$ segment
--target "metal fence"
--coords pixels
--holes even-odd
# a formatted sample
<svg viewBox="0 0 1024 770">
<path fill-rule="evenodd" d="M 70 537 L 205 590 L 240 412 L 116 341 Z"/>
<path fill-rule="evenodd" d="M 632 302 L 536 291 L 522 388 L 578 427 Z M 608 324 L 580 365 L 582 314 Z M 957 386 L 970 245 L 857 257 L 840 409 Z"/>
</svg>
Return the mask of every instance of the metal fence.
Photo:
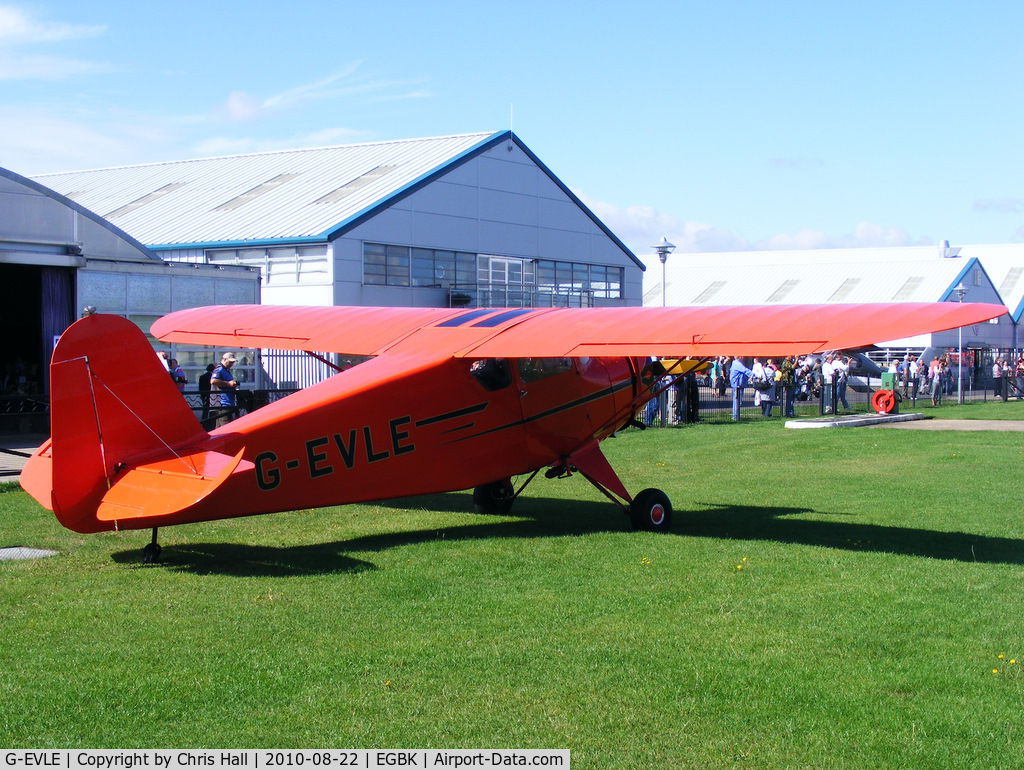
<svg viewBox="0 0 1024 770">
<path fill-rule="evenodd" d="M 728 385 L 723 389 L 697 381 L 695 404 L 682 384 L 667 391 L 663 420 L 658 398 L 649 403 L 642 416 L 647 425 L 655 427 L 693 422 L 727 422 L 731 420 L 733 391 Z M 867 413 L 873 411 L 870 402 L 871 395 L 881 386 L 880 380 L 855 378 L 845 392 L 846 402 L 830 391 L 803 396 L 793 393 L 793 414 L 797 419 L 837 413 Z M 0 396 L 0 434 L 49 433 L 49 399 L 47 395 Z M 749 386 L 743 389 L 740 413 L 742 419 L 775 419 L 787 417 L 785 406 L 787 395 L 785 388 L 777 387 L 777 396 L 768 408 L 755 404 L 755 389 Z M 251 411 L 295 392 L 294 388 L 237 391 L 239 414 Z M 204 405 L 204 399 L 210 396 L 197 390 L 186 390 L 182 395 L 205 429 L 212 428 L 219 406 Z M 930 392 L 918 392 L 908 383 L 900 383 L 899 391 L 902 399 L 899 409 L 904 411 L 932 401 Z M 991 380 L 983 383 L 963 382 L 964 401 L 981 401 L 995 398 Z M 1005 377 L 1002 382 L 1005 397 L 1024 397 L 1024 382 Z M 945 403 L 955 403 L 957 398 L 957 383 L 954 379 L 943 391 L 942 398 Z"/>
<path fill-rule="evenodd" d="M 780 386 L 776 388 L 776 396 L 768 407 L 755 403 L 756 390 L 749 386 L 741 390 L 740 419 L 808 418 L 830 414 L 872 413 L 871 395 L 881 387 L 881 381 L 877 379 L 862 380 L 858 378 L 845 390 L 845 404 L 835 384 L 825 387 L 814 393 L 802 394 L 794 387 L 787 389 Z M 668 391 L 662 411 L 660 398 L 648 404 L 643 416 L 645 423 L 652 427 L 690 423 L 695 421 L 712 423 L 732 421 L 733 389 L 727 385 L 723 388 L 711 386 L 698 380 L 695 390 L 692 385 L 687 389 L 683 384 Z M 900 411 L 906 411 L 932 402 L 931 391 L 913 387 L 911 383 L 899 383 Z M 964 401 L 981 401 L 995 398 L 989 382 L 987 388 L 980 384 L 963 382 L 962 387 Z M 942 403 L 956 403 L 958 383 L 954 380 L 941 389 Z M 787 414 L 786 403 L 788 397 L 792 399 L 792 416 Z M 696 404 L 691 403 L 696 392 Z"/>
</svg>

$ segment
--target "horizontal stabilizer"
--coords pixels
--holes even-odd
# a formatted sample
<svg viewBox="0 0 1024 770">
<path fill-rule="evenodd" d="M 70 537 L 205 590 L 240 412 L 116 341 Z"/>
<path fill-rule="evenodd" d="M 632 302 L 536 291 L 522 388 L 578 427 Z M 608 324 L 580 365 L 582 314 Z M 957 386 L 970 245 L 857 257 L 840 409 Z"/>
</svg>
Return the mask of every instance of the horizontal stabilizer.
<svg viewBox="0 0 1024 770">
<path fill-rule="evenodd" d="M 48 510 L 53 511 L 52 492 L 52 466 L 51 441 L 47 440 L 36 449 L 26 462 L 19 477 L 19 485 L 41 505 Z"/>
<path fill-rule="evenodd" d="M 138 465 L 123 473 L 103 496 L 97 510 L 98 521 L 113 522 L 133 519 L 169 516 L 189 508 L 208 496 L 229 478 L 233 472 L 249 471 L 254 467 L 252 463 L 241 461 L 243 449 L 233 456 L 211 451 L 200 451 L 154 462 Z"/>
</svg>

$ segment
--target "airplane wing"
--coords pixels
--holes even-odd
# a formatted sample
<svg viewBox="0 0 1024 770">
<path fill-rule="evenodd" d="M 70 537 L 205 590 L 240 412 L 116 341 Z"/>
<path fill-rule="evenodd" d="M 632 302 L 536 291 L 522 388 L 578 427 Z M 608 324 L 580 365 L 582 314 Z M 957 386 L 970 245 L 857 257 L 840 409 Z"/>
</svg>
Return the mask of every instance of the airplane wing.
<svg viewBox="0 0 1024 770">
<path fill-rule="evenodd" d="M 946 302 L 916 303 L 639 308 L 455 309 L 355 307 L 218 306 L 177 311 L 155 322 L 150 332 L 162 341 L 199 343 L 229 347 L 341 352 L 356 355 L 379 355 L 392 351 L 414 351 L 424 355 L 471 358 L 510 357 L 650 356 L 692 358 L 732 355 L 780 356 L 859 347 L 883 341 L 978 324 L 1007 313 L 1003 305 Z"/>
</svg>

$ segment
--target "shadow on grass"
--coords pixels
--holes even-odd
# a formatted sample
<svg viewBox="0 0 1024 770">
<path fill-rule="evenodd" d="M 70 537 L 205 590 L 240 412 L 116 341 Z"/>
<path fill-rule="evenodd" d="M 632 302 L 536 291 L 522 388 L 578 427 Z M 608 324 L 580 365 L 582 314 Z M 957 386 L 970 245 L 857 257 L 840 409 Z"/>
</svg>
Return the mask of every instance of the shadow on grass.
<svg viewBox="0 0 1024 770">
<path fill-rule="evenodd" d="M 376 569 L 372 563 L 346 556 L 343 551 L 351 550 L 346 542 L 284 547 L 230 543 L 187 543 L 164 546 L 159 563 L 145 566 L 198 574 L 214 574 L 241 577 L 257 576 L 272 577 L 304 576 L 329 573 L 356 573 Z M 117 563 L 142 566 L 142 547 L 114 553 L 111 558 Z"/>
<path fill-rule="evenodd" d="M 289 546 L 248 545 L 237 543 L 189 543 L 164 545 L 157 568 L 201 574 L 281 577 L 333 573 L 356 573 L 377 568 L 372 563 L 346 555 L 352 553 L 381 552 L 399 547 L 430 542 L 483 539 L 564 537 L 611 531 L 619 532 L 631 529 L 628 520 L 619 509 L 611 505 L 585 501 L 533 498 L 519 502 L 513 515 L 498 517 L 470 513 L 472 502 L 466 495 L 433 495 L 423 497 L 387 501 L 386 506 L 397 510 L 464 513 L 468 524 L 454 526 L 377 533 L 334 542 Z M 117 563 L 142 565 L 142 545 L 137 548 L 115 552 L 111 558 Z"/>
<path fill-rule="evenodd" d="M 886 553 L 953 561 L 995 564 L 1024 564 L 1024 540 L 995 537 L 959 532 L 949 532 L 848 522 L 824 521 L 784 518 L 789 515 L 813 511 L 756 507 L 741 507 L 720 505 L 705 511 L 676 514 L 674 530 L 681 535 L 727 539 L 758 540 L 825 547 L 844 550 Z"/>
<path fill-rule="evenodd" d="M 493 517 L 467 513 L 467 502 L 455 494 L 388 501 L 389 506 L 398 510 L 466 513 L 469 524 L 447 527 L 376 533 L 333 542 L 282 547 L 233 543 L 190 543 L 165 546 L 158 568 L 202 574 L 281 577 L 334 573 L 355 573 L 376 569 L 374 563 L 347 555 L 351 553 L 381 552 L 396 548 L 431 542 L 510 538 L 554 538 L 608 532 L 629 532 L 629 521 L 617 507 L 597 502 L 542 498 L 523 499 L 514 507 L 515 516 Z M 786 518 L 815 512 L 805 508 L 714 506 L 700 512 L 676 511 L 672 534 L 682 537 L 699 537 L 729 540 L 757 540 L 824 547 L 849 551 L 886 553 L 953 561 L 1001 564 L 1024 564 L 1024 540 L 867 524 Z M 117 563 L 141 564 L 141 548 L 112 554 Z"/>
</svg>

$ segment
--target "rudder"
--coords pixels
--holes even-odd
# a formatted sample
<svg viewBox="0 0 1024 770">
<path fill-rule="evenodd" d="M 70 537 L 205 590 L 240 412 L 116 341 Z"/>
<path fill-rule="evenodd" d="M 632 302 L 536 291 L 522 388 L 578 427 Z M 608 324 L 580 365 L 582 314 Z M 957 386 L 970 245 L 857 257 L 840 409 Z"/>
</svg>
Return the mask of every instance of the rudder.
<svg viewBox="0 0 1024 770">
<path fill-rule="evenodd" d="M 128 466 L 166 456 L 208 436 L 155 354 L 144 333 L 128 320 L 115 315 L 97 314 L 79 320 L 63 333 L 54 349 L 50 371 L 51 409 L 51 498 L 49 506 L 63 525 L 80 533 L 111 529 L 112 522 L 99 520 L 96 511 L 118 473 Z"/>
</svg>

